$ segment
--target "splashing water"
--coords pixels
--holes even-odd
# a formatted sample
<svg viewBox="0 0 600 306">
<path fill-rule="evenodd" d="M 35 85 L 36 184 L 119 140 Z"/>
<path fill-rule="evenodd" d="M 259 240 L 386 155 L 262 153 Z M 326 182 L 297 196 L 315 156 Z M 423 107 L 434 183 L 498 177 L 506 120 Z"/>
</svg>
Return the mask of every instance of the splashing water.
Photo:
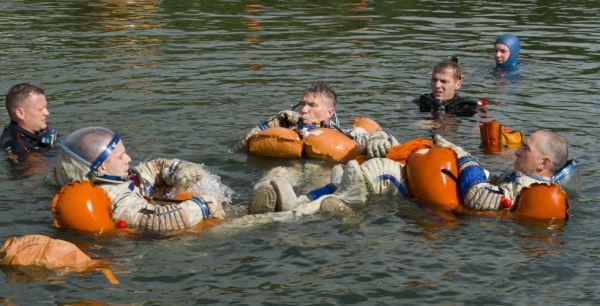
<svg viewBox="0 0 600 306">
<path fill-rule="evenodd" d="M 194 184 L 189 190 L 191 192 L 196 195 L 199 194 L 199 195 L 203 194 L 208 195 L 216 199 L 220 203 L 224 203 L 231 204 L 232 198 L 234 191 L 229 187 L 222 183 L 219 176 L 210 172 L 206 171 L 205 175 L 203 176 L 201 180 Z"/>
</svg>

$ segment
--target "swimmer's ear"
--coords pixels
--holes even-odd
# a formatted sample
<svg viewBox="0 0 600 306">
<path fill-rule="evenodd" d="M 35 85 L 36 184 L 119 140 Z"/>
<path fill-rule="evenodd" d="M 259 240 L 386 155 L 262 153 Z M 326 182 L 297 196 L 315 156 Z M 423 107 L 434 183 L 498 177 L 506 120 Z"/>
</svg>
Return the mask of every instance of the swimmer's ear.
<svg viewBox="0 0 600 306">
<path fill-rule="evenodd" d="M 15 114 L 18 119 L 23 120 L 24 120 L 25 114 L 24 108 L 20 107 L 17 107 L 15 110 Z"/>
</svg>

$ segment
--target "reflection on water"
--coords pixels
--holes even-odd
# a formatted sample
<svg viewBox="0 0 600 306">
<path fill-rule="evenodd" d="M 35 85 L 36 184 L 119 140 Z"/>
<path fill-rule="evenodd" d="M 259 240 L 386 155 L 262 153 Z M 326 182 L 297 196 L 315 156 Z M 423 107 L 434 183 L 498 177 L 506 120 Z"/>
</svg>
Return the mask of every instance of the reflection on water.
<svg viewBox="0 0 600 306">
<path fill-rule="evenodd" d="M 433 1 L 383 2 L 349 0 L 324 2 L 286 1 L 43 1 L 6 1 L 0 3 L 0 63 L 5 73 L 0 82 L 0 92 L 23 80 L 39 84 L 46 90 L 51 113 L 50 124 L 64 135 L 84 125 L 103 125 L 121 132 L 136 162 L 153 157 L 177 157 L 202 163 L 235 191 L 231 211 L 244 212 L 254 184 L 268 169 L 277 165 L 305 167 L 304 162 L 261 159 L 230 153 L 231 146 L 251 126 L 297 101 L 305 85 L 320 79 L 332 85 L 339 97 L 338 113 L 343 126 L 348 128 L 356 115 L 372 117 L 401 140 L 440 133 L 472 153 L 493 173 L 511 167 L 515 150 L 505 149 L 490 156 L 480 147 L 479 123 L 493 120 L 526 134 L 543 127 L 558 131 L 569 140 L 571 157 L 580 161 L 583 189 L 566 225 L 531 225 L 499 217 L 458 216 L 426 211 L 411 201 L 396 198 L 373 200 L 350 216 L 321 215 L 284 222 L 271 222 L 238 230 L 204 231 L 197 235 L 92 237 L 53 229 L 49 205 L 54 189 L 45 185 L 41 174 L 20 178 L 6 161 L 0 162 L 0 227 L 4 237 L 37 233 L 73 241 L 93 257 L 106 261 L 122 283 L 113 288 L 100 273 L 48 276 L 42 280 L 21 282 L 10 272 L 0 272 L 0 300 L 15 304 L 72 303 L 79 301 L 102 301 L 111 304 L 258 304 L 262 303 L 343 304 L 502 304 L 594 304 L 594 293 L 596 273 L 600 272 L 594 260 L 599 179 L 598 75 L 600 62 L 597 10 L 593 1 L 563 3 L 548 1 L 498 4 L 482 0 L 462 3 Z M 457 55 L 464 70 L 463 96 L 490 101 L 485 113 L 471 118 L 439 117 L 420 113 L 410 101 L 428 90 L 432 66 L 451 55 Z M 521 69 L 516 80 L 493 74 L 492 41 L 505 31 L 517 34 L 522 42 Z"/>
</svg>

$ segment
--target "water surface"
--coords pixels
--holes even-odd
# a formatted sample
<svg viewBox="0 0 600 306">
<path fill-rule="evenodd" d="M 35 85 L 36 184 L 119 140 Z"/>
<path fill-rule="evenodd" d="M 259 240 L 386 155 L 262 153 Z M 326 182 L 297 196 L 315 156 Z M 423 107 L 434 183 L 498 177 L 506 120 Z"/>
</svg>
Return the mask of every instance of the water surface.
<svg viewBox="0 0 600 306">
<path fill-rule="evenodd" d="M 430 69 L 441 59 L 457 54 L 464 71 L 463 96 L 490 100 L 487 116 L 526 133 L 545 127 L 559 132 L 569 141 L 571 157 L 580 161 L 583 184 L 579 203 L 575 203 L 566 227 L 541 228 L 505 219 L 474 217 L 454 217 L 427 212 L 411 201 L 398 198 L 373 200 L 353 218 L 339 219 L 319 215 L 284 223 L 279 222 L 235 231 L 213 231 L 205 234 L 162 237 L 96 237 L 53 229 L 49 205 L 54 190 L 43 183 L 43 175 L 23 176 L 5 161 L 0 162 L 0 232 L 3 240 L 11 236 L 38 233 L 72 241 L 95 258 L 105 260 L 122 283 L 118 286 L 109 285 L 100 272 L 81 274 L 29 273 L 2 268 L 0 300 L 16 304 L 62 304 L 80 301 L 95 301 L 111 304 L 415 304 L 509 305 L 516 304 L 594 304 L 598 299 L 596 248 L 599 189 L 598 134 L 600 57 L 599 6 L 596 1 L 524 1 L 498 4 L 491 1 L 186 1 L 5 1 L 0 4 L 0 93 L 19 81 L 30 81 L 45 88 L 50 105 L 51 125 L 65 134 L 87 125 L 103 125 L 122 132 L 128 150 L 137 162 L 154 157 L 176 157 L 203 163 L 235 191 L 235 206 L 244 209 L 253 185 L 267 169 L 276 165 L 299 165 L 292 161 L 274 161 L 234 154 L 229 150 L 244 131 L 271 114 L 299 101 L 304 86 L 321 79 L 337 91 L 341 124 L 348 127 L 357 114 L 374 118 L 402 140 L 438 131 L 476 155 L 493 172 L 510 167 L 514 150 L 487 157 L 479 147 L 478 123 L 488 118 L 446 118 L 440 123 L 417 111 L 408 101 L 429 90 Z M 504 32 L 513 32 L 521 38 L 521 72 L 516 80 L 493 77 L 492 41 Z M 5 111 L 1 111 L 3 125 L 9 121 Z"/>
</svg>

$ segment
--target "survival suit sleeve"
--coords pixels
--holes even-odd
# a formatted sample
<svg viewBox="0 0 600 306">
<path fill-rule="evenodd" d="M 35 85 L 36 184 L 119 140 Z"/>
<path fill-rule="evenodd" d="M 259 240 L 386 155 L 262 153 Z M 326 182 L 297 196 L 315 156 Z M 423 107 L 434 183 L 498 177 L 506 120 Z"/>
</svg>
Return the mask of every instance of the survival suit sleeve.
<svg viewBox="0 0 600 306">
<path fill-rule="evenodd" d="M 499 210 L 501 201 L 504 196 L 504 191 L 500 186 L 489 184 L 487 181 L 486 173 L 474 157 L 468 155 L 463 157 L 459 158 L 458 162 L 459 168 L 459 192 L 463 200 L 464 205 L 470 208 L 478 210 Z"/>
<path fill-rule="evenodd" d="M 504 177 L 501 181 L 495 180 L 494 184 L 490 183 L 487 179 L 485 171 L 473 157 L 468 156 L 459 159 L 459 191 L 462 197 L 464 205 L 470 208 L 478 210 L 494 210 L 511 209 L 515 206 L 516 199 L 521 189 L 539 181 L 533 178 L 517 173 Z"/>
<path fill-rule="evenodd" d="M 131 182 L 127 182 L 115 185 L 102 186 L 108 192 L 113 204 L 112 217 L 115 222 L 122 220 L 126 222 L 128 227 L 142 231 L 153 232 L 161 232 L 186 229 L 193 226 L 202 220 L 213 216 L 213 200 L 209 197 L 197 197 L 178 203 L 155 204 L 143 197 L 139 189 L 133 186 Z"/>
</svg>

